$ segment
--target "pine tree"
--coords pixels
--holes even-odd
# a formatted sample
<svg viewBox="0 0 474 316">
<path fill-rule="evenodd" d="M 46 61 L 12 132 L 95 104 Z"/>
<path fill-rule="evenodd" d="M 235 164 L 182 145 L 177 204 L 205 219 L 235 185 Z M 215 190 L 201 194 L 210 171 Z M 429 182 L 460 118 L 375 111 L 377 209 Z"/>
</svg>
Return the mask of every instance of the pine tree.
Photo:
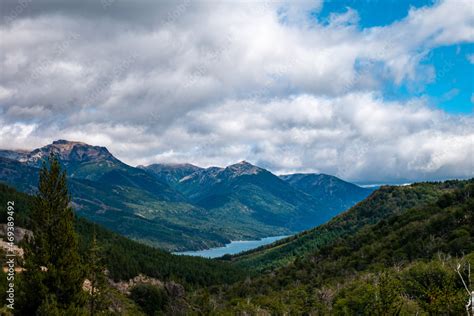
<svg viewBox="0 0 474 316">
<path fill-rule="evenodd" d="M 100 311 L 106 309 L 107 305 L 107 289 L 106 282 L 105 267 L 103 264 L 102 258 L 100 255 L 100 248 L 97 243 L 95 228 L 91 245 L 89 252 L 88 261 L 88 278 L 90 282 L 89 310 L 89 314 L 92 316 L 96 315 Z"/>
<path fill-rule="evenodd" d="M 45 161 L 40 172 L 38 192 L 32 212 L 31 217 L 33 232 L 33 236 L 25 247 L 25 279 L 24 300 L 21 313 L 31 314 L 46 313 L 44 308 L 54 302 L 55 308 L 65 309 L 82 304 L 84 297 L 82 286 L 84 273 L 78 251 L 78 242 L 74 227 L 74 214 L 70 204 L 65 172 L 61 170 L 60 162 L 52 153 L 47 164 Z"/>
</svg>

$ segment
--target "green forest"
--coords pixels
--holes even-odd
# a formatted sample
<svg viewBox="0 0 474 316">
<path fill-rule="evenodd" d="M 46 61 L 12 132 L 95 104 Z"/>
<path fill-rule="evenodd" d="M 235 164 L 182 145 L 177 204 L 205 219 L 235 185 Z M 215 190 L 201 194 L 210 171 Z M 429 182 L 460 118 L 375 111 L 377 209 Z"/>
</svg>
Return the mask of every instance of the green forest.
<svg viewBox="0 0 474 316">
<path fill-rule="evenodd" d="M 65 174 L 58 160 L 53 157 L 41 169 L 37 196 L 29 196 L 5 185 L 0 185 L 0 201 L 5 207 L 8 201 L 15 201 L 15 225 L 32 231 L 33 235 L 27 235 L 19 244 L 25 255 L 17 257 L 17 265 L 22 269 L 15 274 L 15 306 L 13 310 L 5 306 L 0 310 L 3 315 L 466 315 L 466 305 L 474 284 L 470 270 L 474 268 L 474 180 L 421 183 L 401 187 L 385 186 L 373 192 L 369 197 L 325 224 L 267 246 L 234 256 L 226 256 L 214 260 L 177 255 L 130 240 L 89 221 L 75 216 Z M 5 268 L 0 276 L 1 298 L 6 303 L 8 282 Z M 6 223 L 8 214 L 2 211 L 0 221 Z"/>
<path fill-rule="evenodd" d="M 469 297 L 462 279 L 472 288 L 472 278 L 468 276 L 469 270 L 474 264 L 474 182 L 470 181 L 454 181 L 436 184 L 418 184 L 426 189 L 435 187 L 444 191 L 436 201 L 412 207 L 396 214 L 385 217 L 374 224 L 364 225 L 352 233 L 344 233 L 344 237 L 333 238 L 330 242 L 324 241 L 322 246 L 312 246 L 308 252 L 283 267 L 233 285 L 223 292 L 217 291 L 215 295 L 220 308 L 231 313 L 244 312 L 257 313 L 264 311 L 274 314 L 359 315 L 461 315 L 466 313 L 465 306 Z M 401 207 L 406 201 L 401 199 L 394 202 Z M 409 190 L 408 186 L 393 190 Z M 342 216 L 362 206 L 364 202 Z M 340 217 L 329 223 L 339 222 Z"/>
</svg>

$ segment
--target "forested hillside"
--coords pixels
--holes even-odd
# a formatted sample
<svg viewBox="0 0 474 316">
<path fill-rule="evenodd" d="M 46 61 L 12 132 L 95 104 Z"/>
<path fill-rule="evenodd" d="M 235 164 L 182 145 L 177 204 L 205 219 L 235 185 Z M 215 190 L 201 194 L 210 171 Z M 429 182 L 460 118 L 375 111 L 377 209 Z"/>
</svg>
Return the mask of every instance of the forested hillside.
<svg viewBox="0 0 474 316">
<path fill-rule="evenodd" d="M 142 274 L 172 285 L 171 291 L 162 285 L 135 284 L 128 295 L 109 287 L 108 297 L 123 310 L 117 314 L 153 315 L 158 312 L 173 315 L 183 314 L 212 315 L 260 314 L 264 315 L 301 314 L 328 315 L 391 315 L 434 314 L 459 315 L 465 312 L 467 296 L 461 277 L 469 284 L 468 265 L 474 266 L 474 180 L 436 183 L 420 183 L 402 187 L 382 187 L 365 200 L 327 224 L 268 247 L 230 258 L 226 261 L 178 256 L 132 241 L 109 231 L 84 219 L 75 219 L 75 229 L 78 234 L 81 261 L 87 264 L 95 237 L 108 277 L 115 281 L 126 280 Z M 16 226 L 30 228 L 30 213 L 33 203 L 32 197 L 0 184 L 0 202 L 5 204 L 7 200 L 16 200 Z M 249 269 L 251 261 L 257 268 Z M 21 272 L 18 281 L 23 284 Z M 6 221 L 3 213 L 0 221 Z M 181 284 L 185 292 L 178 290 Z"/>
<path fill-rule="evenodd" d="M 464 181 L 451 181 L 440 184 L 419 184 L 413 187 L 419 194 L 421 186 L 428 191 L 443 190 L 443 195 L 433 192 L 432 197 L 439 196 L 433 201 L 413 207 L 407 205 L 414 203 L 401 198 L 392 201 L 400 207 L 397 213 L 391 212 L 375 224 L 358 225 L 359 229 L 341 238 L 333 237 L 331 243 L 327 240 L 318 247 L 314 247 L 296 260 L 282 268 L 224 289 L 224 295 L 216 289 L 212 298 L 206 302 L 213 308 L 230 313 L 246 312 L 251 313 L 291 314 L 342 315 L 398 314 L 407 315 L 423 314 L 442 315 L 461 315 L 466 313 L 465 307 L 468 297 L 460 276 L 468 283 L 468 265 L 474 266 L 474 180 Z M 345 218 L 357 221 L 360 214 L 359 205 L 346 213 Z M 406 193 L 407 188 L 383 188 L 381 192 L 394 190 Z M 197 293 L 196 298 L 202 298 L 203 293 Z M 374 199 L 375 193 L 369 200 Z"/>
<path fill-rule="evenodd" d="M 176 193 L 174 201 L 162 200 L 158 194 L 139 188 L 143 186 L 149 186 L 157 189 L 166 185 L 151 181 L 152 177 L 142 170 L 137 169 L 142 174 L 135 174 L 135 170 L 130 167 L 124 168 L 120 163 L 118 167 L 112 165 L 107 168 L 109 172 L 104 175 L 104 179 L 98 181 L 70 176 L 68 182 L 76 213 L 127 237 L 158 247 L 169 250 L 200 249 L 224 244 L 230 240 L 221 234 L 212 230 L 203 209 L 191 205 L 183 201 L 180 194 Z M 21 191 L 32 194 L 36 192 L 39 169 L 35 167 L 16 161 L 0 157 L 0 183 L 4 183 Z M 103 174 L 101 162 L 85 162 L 81 169 L 81 174 L 87 174 L 91 177 L 97 173 Z M 74 172 L 79 172 L 79 167 L 75 164 Z"/>
<path fill-rule="evenodd" d="M 218 283 L 229 283 L 244 277 L 242 270 L 227 263 L 197 257 L 181 256 L 175 256 L 165 251 L 141 244 L 112 232 L 83 218 L 75 218 L 75 229 L 79 236 L 79 245 L 82 253 L 85 258 L 95 230 L 97 241 L 104 259 L 105 264 L 110 273 L 110 277 L 116 280 L 127 280 L 141 273 L 163 280 L 173 280 L 190 287 L 205 286 Z M 5 206 L 7 201 L 15 201 L 16 208 L 15 223 L 17 227 L 30 228 L 31 224 L 29 215 L 32 205 L 32 197 L 0 183 L 0 203 Z M 6 223 L 6 213 L 1 212 L 0 223 Z"/>
<path fill-rule="evenodd" d="M 374 192 L 370 196 L 347 211 L 337 216 L 327 223 L 312 229 L 279 241 L 273 244 L 250 251 L 230 258 L 238 265 L 257 270 L 268 269 L 284 265 L 292 261 L 297 257 L 318 249 L 336 239 L 352 235 L 365 225 L 375 223 L 394 214 L 399 214 L 410 208 L 433 202 L 443 193 L 454 189 L 459 185 L 459 181 L 447 181 L 439 183 L 417 183 L 412 185 L 395 187 L 391 186 L 382 187 Z"/>
<path fill-rule="evenodd" d="M 299 190 L 306 193 L 314 198 L 317 203 L 323 208 L 332 213 L 333 216 L 338 214 L 342 211 L 346 210 L 365 198 L 372 193 L 373 189 L 365 188 L 359 186 L 345 181 L 334 176 L 323 174 L 317 174 L 309 173 L 305 174 L 297 173 L 298 174 L 281 175 L 280 178 Z"/>
</svg>

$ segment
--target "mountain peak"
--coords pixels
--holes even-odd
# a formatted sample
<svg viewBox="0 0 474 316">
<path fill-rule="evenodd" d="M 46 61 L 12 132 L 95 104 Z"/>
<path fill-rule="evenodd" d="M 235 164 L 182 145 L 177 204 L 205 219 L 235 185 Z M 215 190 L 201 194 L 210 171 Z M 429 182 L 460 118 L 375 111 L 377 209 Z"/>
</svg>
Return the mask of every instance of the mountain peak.
<svg viewBox="0 0 474 316">
<path fill-rule="evenodd" d="M 248 162 L 244 160 L 243 160 L 239 162 L 228 166 L 229 167 L 234 167 L 232 166 L 239 167 L 257 167 Z"/>
<path fill-rule="evenodd" d="M 62 161 L 67 162 L 103 161 L 107 160 L 110 161 L 119 161 L 104 147 L 91 145 L 81 142 L 61 139 L 55 141 L 51 144 L 37 149 L 30 153 L 31 157 L 43 158 L 51 153 L 51 152 L 58 156 Z"/>
<path fill-rule="evenodd" d="M 66 145 L 71 144 L 69 145 L 77 144 L 86 145 L 87 147 L 87 144 L 82 142 L 74 141 L 70 141 L 62 139 L 58 139 L 60 140 L 53 141 L 52 145 Z"/>
<path fill-rule="evenodd" d="M 173 185 L 179 182 L 184 178 L 188 177 L 194 173 L 203 169 L 199 167 L 188 163 L 157 163 L 146 166 L 139 166 L 137 167 L 152 173 L 157 179 L 163 182 L 168 184 Z"/>
<path fill-rule="evenodd" d="M 237 163 L 229 166 L 224 169 L 231 172 L 233 176 L 250 175 L 257 174 L 263 171 L 264 170 L 244 160 L 242 161 Z"/>
<path fill-rule="evenodd" d="M 188 163 L 155 163 L 157 164 L 153 164 L 143 167 L 155 167 L 168 168 L 173 169 L 171 168 L 177 169 L 184 168 L 201 169 L 201 168 L 195 165 Z"/>
<path fill-rule="evenodd" d="M 244 160 L 241 161 L 235 164 L 238 165 L 253 166 L 252 164 Z"/>
<path fill-rule="evenodd" d="M 59 139 L 47 145 L 29 152 L 25 151 L 16 151 L 0 150 L 0 156 L 19 161 L 32 166 L 41 166 L 42 161 L 50 155 L 50 153 L 54 153 L 63 163 L 67 164 L 73 162 L 105 161 L 114 162 L 114 163 L 119 161 L 104 147 L 88 145 L 88 144 L 82 142 Z"/>
</svg>

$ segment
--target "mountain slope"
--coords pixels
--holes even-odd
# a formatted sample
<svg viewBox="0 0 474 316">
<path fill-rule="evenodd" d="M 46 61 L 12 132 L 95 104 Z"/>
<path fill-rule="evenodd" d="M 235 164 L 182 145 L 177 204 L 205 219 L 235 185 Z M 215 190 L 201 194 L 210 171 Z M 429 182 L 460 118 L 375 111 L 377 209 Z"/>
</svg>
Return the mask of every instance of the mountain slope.
<svg viewBox="0 0 474 316">
<path fill-rule="evenodd" d="M 445 192 L 450 190 L 457 185 L 455 181 L 442 183 L 423 183 L 397 187 L 385 186 L 373 192 L 370 196 L 347 211 L 337 216 L 327 223 L 323 225 L 288 238 L 280 240 L 275 243 L 232 257 L 236 264 L 258 270 L 270 269 L 284 265 L 307 253 L 314 251 L 336 239 L 352 235 L 365 225 L 375 223 L 394 214 L 399 214 L 410 208 L 434 202 Z"/>
<path fill-rule="evenodd" d="M 112 232 L 83 218 L 76 218 L 75 228 L 79 236 L 80 248 L 84 256 L 88 253 L 92 237 L 95 233 L 103 257 L 111 278 L 115 280 L 127 280 L 141 273 L 164 280 L 174 280 L 189 286 L 202 286 L 220 283 L 232 282 L 244 276 L 243 271 L 222 262 L 196 257 L 176 256 L 164 251 L 138 243 Z M 18 191 L 4 184 L 0 184 L 0 203 L 5 206 L 7 201 L 15 201 L 15 223 L 17 227 L 31 228 L 29 217 L 30 211 L 33 204 L 33 197 Z M 6 223 L 7 214 L 3 211 L 0 215 L 0 223 Z"/>
<path fill-rule="evenodd" d="M 0 157 L 0 180 L 26 192 L 34 192 L 38 179 L 38 167 L 50 152 L 57 154 L 70 179 L 70 188 L 77 213 L 133 239 L 174 251 L 194 249 L 203 249 L 222 245 L 234 239 L 265 237 L 272 234 L 287 233 L 284 229 L 279 230 L 272 226 L 255 225 L 256 221 L 252 218 L 245 218 L 243 226 L 225 214 L 212 213 L 198 205 L 188 203 L 187 198 L 167 184 L 157 180 L 156 176 L 145 170 L 128 166 L 114 157 L 103 147 L 92 146 L 82 143 L 61 140 L 26 154 L 18 155 L 20 162 Z M 12 153 L 8 151 L 8 157 L 12 157 Z M 235 210 L 229 209 L 228 215 Z M 249 228 L 242 230 L 240 226 Z M 227 219 L 222 221 L 223 216 Z"/>
<path fill-rule="evenodd" d="M 174 187 L 179 183 L 179 180 L 200 170 L 202 170 L 202 168 L 195 166 L 191 164 L 153 164 L 146 166 L 140 166 L 136 167 L 147 171 L 154 175 L 158 180 L 171 186 Z"/>
<path fill-rule="evenodd" d="M 18 150 L 19 151 L 11 150 L 4 150 L 0 149 L 0 157 L 6 158 L 19 161 L 20 160 L 26 160 L 26 158 L 29 153 L 28 151 Z"/>
<path fill-rule="evenodd" d="M 0 180 L 28 193 L 34 192 L 37 182 L 38 168 L 51 153 L 57 155 L 68 175 L 74 205 L 78 214 L 136 240 L 173 251 L 202 249 L 225 244 L 231 240 L 254 239 L 271 236 L 291 234 L 323 223 L 344 209 L 341 200 L 348 205 L 357 201 L 357 197 L 346 193 L 354 190 L 348 183 L 334 180 L 314 184 L 310 193 L 300 189 L 296 181 L 285 181 L 266 170 L 245 162 L 222 168 L 215 167 L 204 169 L 188 164 L 175 165 L 159 164 L 137 168 L 129 166 L 113 156 L 105 147 L 93 146 L 80 142 L 59 140 L 30 152 L 20 151 L 0 151 Z M 351 197 L 344 201 L 343 194 Z M 351 188 L 343 189 L 341 184 Z M 313 193 L 322 192 L 319 196 Z"/>
<path fill-rule="evenodd" d="M 462 181 L 452 181 L 440 184 L 416 184 L 428 191 L 441 189 L 443 194 L 436 193 L 437 199 L 404 210 L 388 216 L 374 224 L 363 225 L 353 234 L 332 241 L 305 253 L 302 257 L 284 267 L 237 284 L 212 297 L 210 301 L 215 300 L 220 313 L 275 314 L 396 315 L 460 315 L 465 313 L 465 303 L 468 297 L 460 278 L 455 269 L 459 267 L 465 280 L 469 280 L 467 261 L 474 265 L 474 180 Z M 401 195 L 396 204 L 405 205 L 412 204 Z"/>
<path fill-rule="evenodd" d="M 77 178 L 69 178 L 68 183 L 74 208 L 77 214 L 133 239 L 152 245 L 171 250 L 198 249 L 221 245 L 229 241 L 226 237 L 213 230 L 206 221 L 207 215 L 204 210 L 183 202 L 158 200 L 155 194 L 135 187 L 100 182 Z M 39 169 L 19 162 L 0 157 L 0 182 L 8 184 L 24 192 L 35 193 L 38 181 Z"/>
<path fill-rule="evenodd" d="M 297 189 L 310 195 L 317 200 L 320 205 L 326 209 L 331 210 L 336 216 L 339 212 L 347 209 L 369 196 L 373 190 L 371 189 L 363 188 L 351 183 L 342 180 L 333 176 L 322 174 L 292 174 L 288 175 L 283 175 L 279 177 Z"/>
<path fill-rule="evenodd" d="M 181 179 L 176 188 L 193 203 L 208 210 L 219 217 L 219 221 L 238 221 L 242 233 L 251 232 L 255 227 L 255 223 L 258 223 L 268 236 L 298 231 L 322 223 L 330 218 L 330 214 L 325 209 L 320 207 L 319 203 L 309 195 L 296 189 L 268 171 L 244 161 L 224 168 L 211 168 L 200 170 Z"/>
<path fill-rule="evenodd" d="M 2 151 L 0 155 L 19 159 L 18 161 L 0 157 L 0 181 L 14 186 L 27 193 L 34 193 L 38 182 L 38 168 L 51 152 L 57 155 L 68 174 L 70 190 L 73 196 L 73 202 L 77 213 L 131 238 L 156 246 L 171 250 L 199 249 L 222 245 L 230 240 L 207 223 L 205 210 L 187 203 L 183 195 L 156 179 L 146 171 L 126 165 L 110 154 L 106 148 L 88 145 L 83 143 L 61 140 L 30 152 L 20 152 L 16 156 L 10 151 Z"/>
<path fill-rule="evenodd" d="M 52 153 L 58 156 L 69 177 L 90 180 L 115 185 L 121 185 L 147 191 L 151 193 L 161 200 L 168 201 L 184 201 L 184 198 L 177 192 L 173 190 L 167 185 L 157 181 L 145 171 L 127 165 L 116 158 L 104 147 L 88 145 L 84 143 L 64 140 L 58 140 L 50 144 L 32 151 L 28 153 L 20 152 L 16 160 L 30 166 L 39 168 L 44 160 Z M 0 156 L 10 158 L 4 153 L 0 152 Z"/>
</svg>

